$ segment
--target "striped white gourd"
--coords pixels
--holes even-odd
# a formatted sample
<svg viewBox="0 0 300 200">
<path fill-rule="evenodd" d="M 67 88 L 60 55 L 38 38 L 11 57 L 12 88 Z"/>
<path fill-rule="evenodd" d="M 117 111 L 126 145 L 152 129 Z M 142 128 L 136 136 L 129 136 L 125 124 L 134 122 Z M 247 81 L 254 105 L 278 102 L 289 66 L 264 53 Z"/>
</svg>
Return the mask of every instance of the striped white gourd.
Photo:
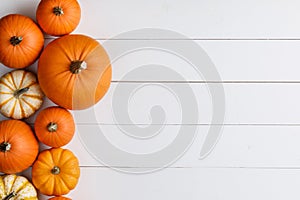
<svg viewBox="0 0 300 200">
<path fill-rule="evenodd" d="M 23 70 L 15 70 L 4 75 L 0 79 L 0 111 L 4 116 L 15 119 L 21 119 L 26 118 L 30 116 L 36 112 L 41 106 L 43 102 L 44 95 L 37 81 L 36 75 L 31 72 Z"/>
<path fill-rule="evenodd" d="M 37 195 L 36 189 L 34 187 L 26 178 L 22 176 L 12 175 L 3 175 L 5 176 L 0 176 L 0 199 L 3 200 L 38 200 Z"/>
</svg>

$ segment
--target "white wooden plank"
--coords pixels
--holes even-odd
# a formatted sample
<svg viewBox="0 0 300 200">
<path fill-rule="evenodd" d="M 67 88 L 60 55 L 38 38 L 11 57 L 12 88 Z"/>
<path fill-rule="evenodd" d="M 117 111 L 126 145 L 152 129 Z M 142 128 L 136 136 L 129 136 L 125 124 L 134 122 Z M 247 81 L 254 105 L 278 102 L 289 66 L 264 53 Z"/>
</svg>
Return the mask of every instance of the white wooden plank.
<svg viewBox="0 0 300 200">
<path fill-rule="evenodd" d="M 195 41 L 207 54 L 221 77 L 221 81 L 230 82 L 258 82 L 295 82 L 299 81 L 298 75 L 300 63 L 298 52 L 300 52 L 300 41 L 209 41 Z M 106 49 L 112 60 L 113 73 L 112 81 L 156 81 L 160 80 L 167 81 L 220 81 L 213 78 L 205 77 L 198 73 L 192 65 L 186 60 L 181 57 L 187 55 L 176 55 L 172 53 L 157 49 L 147 49 L 148 46 L 158 46 L 163 43 L 174 43 L 179 47 L 185 44 L 185 41 L 171 40 L 173 41 L 165 40 L 160 41 L 152 40 L 119 40 L 106 42 L 103 40 L 98 40 Z M 154 67 L 161 64 L 162 68 L 158 68 L 155 76 L 145 70 L 142 70 L 134 76 L 129 76 L 134 70 L 141 69 L 145 66 Z M 117 50 L 125 47 L 137 45 L 145 46 L 145 49 L 140 49 L 124 55 L 125 52 Z M 179 74 L 183 79 L 175 78 L 166 72 L 163 67 Z M 12 70 L 0 64 L 0 75 Z M 28 69 L 36 72 L 37 62 Z M 203 66 L 198 66 L 196 68 L 203 72 Z M 193 54 L 192 48 L 187 54 Z M 46 44 L 53 40 L 47 39 Z"/>
<path fill-rule="evenodd" d="M 299 81 L 298 75 L 300 63 L 298 52 L 300 52 L 300 41 L 234 41 L 230 40 L 224 41 L 193 41 L 203 49 L 214 64 L 223 81 L 259 81 L 263 82 L 270 81 Z M 187 41 L 170 40 L 162 40 L 158 41 L 152 40 L 119 40 L 106 42 L 102 40 L 100 41 L 106 49 L 112 60 L 113 72 L 113 81 L 156 81 L 159 79 L 167 81 L 181 81 L 164 72 L 163 67 L 165 67 L 172 71 L 179 73 L 185 81 L 220 81 L 207 77 L 203 78 L 188 61 L 193 62 L 193 60 L 185 60 L 180 56 L 185 56 L 196 53 L 202 54 L 193 48 L 187 51 L 187 55 L 177 55 L 172 53 L 173 48 L 166 48 L 171 45 L 180 47 L 187 45 Z M 162 69 L 157 70 L 156 77 L 148 73 L 150 72 L 140 73 L 137 75 L 128 76 L 131 72 L 148 65 L 152 67 L 159 65 L 163 66 Z M 117 50 L 133 46 L 141 46 L 145 49 L 139 49 L 124 55 L 122 51 Z M 195 67 L 201 71 L 199 72 L 204 72 L 202 64 Z M 161 47 L 161 49 L 149 49 L 146 47 Z M 203 64 L 206 62 L 203 60 Z"/>
<path fill-rule="evenodd" d="M 93 107 L 85 110 L 77 111 L 73 111 L 76 123 L 83 124 L 152 124 L 211 124 L 212 110 L 212 104 L 210 94 L 207 88 L 206 84 L 193 83 L 189 84 L 194 93 L 195 97 L 191 97 L 187 96 L 186 98 L 195 98 L 198 103 L 198 111 L 199 115 L 198 123 L 182 117 L 182 107 L 181 102 L 173 92 L 167 88 L 183 88 L 183 83 L 158 83 L 154 84 L 134 83 L 113 83 L 109 91 L 103 99 Z M 224 84 L 226 99 L 225 112 L 226 117 L 224 121 L 225 124 L 299 124 L 300 112 L 299 102 L 300 94 L 296 91 L 300 90 L 300 83 L 292 83 L 290 84 Z M 122 90 L 121 93 L 124 97 L 117 97 L 116 85 L 128 86 L 136 88 L 142 88 L 129 98 L 125 97 L 133 92 Z M 41 109 L 50 106 L 55 105 L 46 98 L 44 103 Z M 30 123 L 34 123 L 35 118 L 39 112 L 25 121 Z M 117 105 L 128 101 L 128 105 L 122 105 L 123 110 L 119 110 Z M 165 113 L 165 117 L 163 117 L 161 111 L 157 109 L 157 105 L 161 107 Z M 151 108 L 155 108 L 151 118 Z M 0 120 L 7 119 L 1 115 Z M 129 118 L 122 117 L 125 113 Z"/>
<path fill-rule="evenodd" d="M 230 40 L 224 41 L 213 41 L 205 40 L 203 41 L 193 41 L 198 45 L 206 52 L 221 77 L 221 81 L 231 82 L 299 82 L 298 74 L 300 63 L 298 52 L 300 52 L 300 41 L 234 41 Z M 98 40 L 106 49 L 111 59 L 113 70 L 112 81 L 159 81 L 220 81 L 216 79 L 208 77 L 204 77 L 194 69 L 198 69 L 203 72 L 203 66 L 194 67 L 188 61 L 184 59 L 185 55 L 177 55 L 172 53 L 172 49 L 164 49 L 170 51 L 163 51 L 165 44 L 171 44 L 177 46 L 184 46 L 187 41 L 175 40 L 112 40 L 108 42 L 104 40 Z M 143 46 L 146 48 L 135 50 L 127 54 L 119 49 L 125 49 L 130 46 Z M 163 67 L 179 74 L 182 78 L 178 79 L 166 72 Z M 0 75 L 11 70 L 0 64 Z M 163 66 L 152 73 L 149 69 L 158 65 Z M 28 69 L 36 72 L 37 62 Z M 161 44 L 162 49 L 148 49 L 149 46 L 160 46 Z M 135 75 L 131 74 L 138 69 L 144 69 Z M 195 53 L 192 49 L 186 53 L 189 55 Z M 46 45 L 53 40 L 51 39 L 46 39 Z M 146 66 L 150 66 L 147 68 L 142 68 Z"/>
<path fill-rule="evenodd" d="M 39 0 L 32 0 L 28 1 L 24 0 L 20 1 L 16 0 L 8 1 L 10 0 L 5 0 L 1 2 L 0 15 L 0 17 L 2 17 L 9 14 L 20 14 L 25 15 L 35 20 L 35 15 L 37 6 L 39 2 Z"/>
<path fill-rule="evenodd" d="M 127 1 L 109 0 L 98 1 L 88 0 L 80 0 L 79 2 L 82 8 L 82 16 L 81 21 L 75 33 L 85 33 L 97 38 L 109 38 L 124 32 L 141 28 L 160 28 L 172 30 L 183 34 L 191 38 L 299 38 L 300 28 L 296 25 L 300 16 L 298 10 L 299 2 L 294 0 L 286 1 L 282 0 L 276 1 L 269 0 L 244 2 L 236 0 L 225 2 L 220 0 L 206 1 L 189 0 L 184 3 L 179 0 L 166 1 L 164 0 L 144 1 L 134 0 Z M 0 11 L 0 15 L 3 16 L 9 13 L 21 13 L 34 18 L 36 7 L 39 1 L 35 0 L 30 1 L 24 0 L 20 1 L 14 0 L 3 0 Z M 151 35 L 146 38 L 169 37 L 167 36 Z"/>
<path fill-rule="evenodd" d="M 116 124 L 148 124 L 155 123 L 159 124 L 163 123 L 168 124 L 194 124 L 195 122 L 182 118 L 182 110 L 186 105 L 181 98 L 171 91 L 182 90 L 187 86 L 191 88 L 195 96 L 187 96 L 183 98 L 191 99 L 195 98 L 198 103 L 199 120 L 199 124 L 211 124 L 212 108 L 211 96 L 206 84 L 193 83 L 187 85 L 180 83 L 167 83 L 155 84 L 151 83 L 147 84 L 141 83 L 113 83 L 108 93 L 100 102 L 93 107 L 86 110 L 73 112 L 77 123 L 93 123 Z M 224 84 L 225 94 L 225 103 L 226 117 L 224 123 L 229 124 L 299 124 L 300 112 L 299 102 L 300 98 L 300 94 L 297 92 L 300 88 L 300 84 L 294 83 L 292 84 Z M 151 108 L 159 105 L 164 111 L 166 116 L 164 122 L 161 112 L 154 110 L 154 121 L 151 121 Z M 128 102 L 128 105 L 122 105 L 120 110 L 119 104 Z M 122 116 L 126 114 L 128 115 L 131 121 Z M 133 89 L 138 87 L 138 91 Z"/>
<path fill-rule="evenodd" d="M 219 200 L 228 199 L 237 200 L 270 199 L 277 200 L 290 199 L 292 200 L 300 198 L 298 185 L 300 184 L 300 170 L 294 170 L 235 169 L 166 169 L 159 172 L 141 175 L 125 174 L 108 169 L 94 168 L 82 168 L 82 172 L 79 184 L 76 189 L 68 195 L 74 199 L 107 199 L 112 200 L 135 199 L 151 200 L 156 199 L 167 199 L 180 200 L 184 199 L 195 200 L 203 199 L 212 200 Z M 44 196 L 41 200 L 47 200 Z"/>
<path fill-rule="evenodd" d="M 300 164 L 300 148 L 298 144 L 300 139 L 300 126 L 227 126 L 223 126 L 223 134 L 212 153 L 205 160 L 199 160 L 200 151 L 209 128 L 209 126 L 198 126 L 195 139 L 190 147 L 183 156 L 178 158 L 176 162 L 170 165 L 172 167 L 203 167 L 207 168 L 211 167 L 242 168 L 299 168 Z M 95 127 L 90 127 L 93 125 L 77 125 L 77 132 L 71 143 L 64 148 L 72 149 L 79 159 L 81 166 L 104 166 L 108 164 L 101 158 L 104 154 L 98 154 L 91 151 L 88 144 L 80 138 L 84 136 L 89 136 L 94 138 L 95 134 L 103 134 L 112 145 L 124 151 L 136 154 L 148 154 L 159 151 L 172 143 L 179 131 L 180 125 L 166 125 L 157 136 L 149 139 L 135 139 L 127 135 L 115 125 L 101 125 L 98 127 L 100 131 L 93 132 Z M 114 167 L 148 167 L 157 168 L 161 167 L 154 164 L 148 165 L 144 163 L 132 163 L 125 161 Z M 96 139 L 99 145 L 104 143 Z M 107 152 L 105 147 L 102 152 Z"/>
</svg>

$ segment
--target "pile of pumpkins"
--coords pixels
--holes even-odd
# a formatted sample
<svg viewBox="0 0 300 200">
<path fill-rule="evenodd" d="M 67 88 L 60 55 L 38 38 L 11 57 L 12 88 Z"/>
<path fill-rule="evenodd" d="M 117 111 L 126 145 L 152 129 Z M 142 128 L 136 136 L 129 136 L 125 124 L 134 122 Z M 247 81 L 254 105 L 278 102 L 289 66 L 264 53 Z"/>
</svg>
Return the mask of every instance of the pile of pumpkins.
<svg viewBox="0 0 300 200">
<path fill-rule="evenodd" d="M 18 14 L 10 14 L 0 19 L 0 62 L 5 66 L 14 69 L 0 78 L 0 113 L 9 119 L 0 122 L 0 172 L 5 174 L 0 177 L 0 200 L 15 200 L 38 199 L 37 189 L 41 194 L 52 196 L 52 200 L 70 199 L 62 196 L 69 193 L 77 185 L 80 174 L 79 161 L 70 150 L 61 148 L 70 142 L 75 132 L 75 124 L 72 114 L 67 110 L 81 110 L 91 107 L 101 99 L 107 91 L 110 85 L 112 71 L 109 58 L 103 47 L 96 40 L 84 35 L 74 35 L 70 34 L 79 24 L 81 13 L 80 4 L 75 0 L 41 0 L 37 8 L 36 15 L 37 24 L 29 17 Z M 58 105 L 43 109 L 37 114 L 33 128 L 23 120 L 37 112 L 43 103 L 45 96 Z M 32 166 L 31 184 L 25 177 L 16 175 Z M 44 33 L 56 37 L 44 49 Z M 33 72 L 24 69 L 37 61 L 38 59 L 37 75 Z M 39 143 L 43 143 L 50 147 L 40 152 Z"/>
</svg>

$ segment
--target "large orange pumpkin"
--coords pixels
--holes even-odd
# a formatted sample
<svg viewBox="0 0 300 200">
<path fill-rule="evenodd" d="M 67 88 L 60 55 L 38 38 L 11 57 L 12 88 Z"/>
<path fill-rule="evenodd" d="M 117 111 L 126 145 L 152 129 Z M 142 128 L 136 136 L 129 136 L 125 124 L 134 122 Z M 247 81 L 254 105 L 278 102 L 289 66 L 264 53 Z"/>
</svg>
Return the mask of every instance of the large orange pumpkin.
<svg viewBox="0 0 300 200">
<path fill-rule="evenodd" d="M 75 156 L 70 150 L 58 148 L 51 148 L 53 149 L 45 150 L 40 153 L 37 159 L 32 168 L 32 181 L 36 188 L 43 194 L 51 196 L 57 196 L 64 195 L 70 192 L 70 190 L 74 189 L 77 184 L 80 175 L 80 171 L 78 159 Z"/>
<path fill-rule="evenodd" d="M 31 72 L 23 70 L 15 70 L 3 75 L 0 79 L 0 113 L 7 117 L 15 119 L 20 119 L 27 118 L 35 113 L 41 106 L 43 102 L 44 95 L 37 81 L 35 74 Z"/>
<path fill-rule="evenodd" d="M 44 39 L 43 35 L 41 31 L 35 23 L 29 18 L 25 16 L 17 14 L 11 14 L 4 17 L 0 19 L 0 62 L 6 66 L 12 68 L 24 68 L 34 63 L 34 62 L 38 57 L 44 45 Z"/>
<path fill-rule="evenodd" d="M 65 197 L 55 197 L 48 199 L 49 200 L 72 200 L 72 199 Z"/>
<path fill-rule="evenodd" d="M 35 160 L 37 156 L 38 152 L 38 147 L 39 149 L 38 143 L 31 129 L 31 127 L 24 122 L 17 120 L 6 120 L 0 122 L 0 172 L 3 172 L 9 174 L 17 173 L 22 171 L 30 167 Z"/>
<path fill-rule="evenodd" d="M 49 146 L 54 147 L 60 147 L 65 145 L 70 142 L 74 134 L 75 130 L 75 124 L 72 116 L 70 112 L 67 110 L 63 108 L 59 107 L 48 107 L 40 112 L 37 117 L 34 126 L 35 131 L 36 135 L 41 142 Z"/>
<path fill-rule="evenodd" d="M 76 0 L 43 0 L 39 3 L 36 14 L 37 21 L 40 26 L 43 30 L 45 32 L 50 35 L 58 36 L 68 34 L 72 32 L 76 28 L 79 23 L 81 15 L 81 10 L 79 5 Z"/>
<path fill-rule="evenodd" d="M 107 91 L 109 87 L 111 79 L 111 67 L 109 58 L 103 47 L 95 40 L 89 37 L 82 35 L 67 35 L 53 41 L 47 46 L 41 55 L 38 65 L 38 78 L 42 89 L 47 97 L 60 106 L 69 109 L 78 110 L 87 108 L 98 102 L 104 95 Z"/>
</svg>

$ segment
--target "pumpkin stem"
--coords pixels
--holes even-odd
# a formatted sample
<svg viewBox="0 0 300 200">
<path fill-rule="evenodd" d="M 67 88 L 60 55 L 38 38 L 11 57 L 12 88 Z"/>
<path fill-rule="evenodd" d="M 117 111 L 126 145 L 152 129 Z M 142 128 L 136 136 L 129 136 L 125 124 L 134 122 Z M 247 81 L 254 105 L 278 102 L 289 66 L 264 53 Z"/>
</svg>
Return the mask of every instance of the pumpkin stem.
<svg viewBox="0 0 300 200">
<path fill-rule="evenodd" d="M 87 63 L 83 61 L 78 61 L 78 60 L 76 61 L 72 61 L 70 67 L 70 71 L 74 74 L 78 74 L 83 70 L 87 68 Z"/>
<path fill-rule="evenodd" d="M 62 8 L 58 6 L 53 8 L 53 12 L 56 16 L 60 16 L 64 14 L 64 12 Z"/>
<path fill-rule="evenodd" d="M 58 127 L 57 123 L 53 122 L 50 122 L 47 126 L 48 131 L 51 132 L 56 132 Z"/>
<path fill-rule="evenodd" d="M 7 142 L 4 142 L 0 144 L 0 151 L 2 152 L 6 152 L 10 150 L 11 148 L 11 144 Z"/>
<path fill-rule="evenodd" d="M 2 200 L 8 200 L 16 196 L 17 194 L 14 192 L 12 192 Z"/>
<path fill-rule="evenodd" d="M 51 173 L 55 175 L 58 175 L 60 172 L 60 168 L 58 166 L 54 166 L 51 170 Z"/>
<path fill-rule="evenodd" d="M 26 88 L 19 89 L 15 91 L 13 95 L 14 95 L 14 97 L 18 99 L 22 94 L 26 93 L 29 89 L 29 87 L 24 87 Z"/>
<path fill-rule="evenodd" d="M 22 42 L 23 38 L 21 36 L 17 37 L 18 36 L 14 36 L 10 38 L 10 43 L 14 46 L 18 45 Z"/>
</svg>

